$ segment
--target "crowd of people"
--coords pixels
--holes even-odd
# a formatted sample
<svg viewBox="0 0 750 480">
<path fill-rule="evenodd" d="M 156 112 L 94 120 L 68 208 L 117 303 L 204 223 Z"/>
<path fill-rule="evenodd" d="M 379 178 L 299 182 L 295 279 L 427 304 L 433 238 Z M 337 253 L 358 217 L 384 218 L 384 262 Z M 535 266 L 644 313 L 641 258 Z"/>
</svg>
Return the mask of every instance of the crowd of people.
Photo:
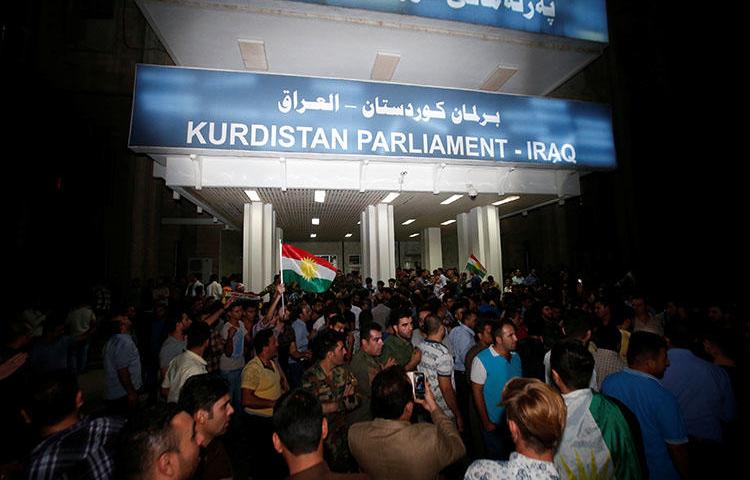
<svg viewBox="0 0 750 480">
<path fill-rule="evenodd" d="M 238 275 L 220 279 L 213 274 L 205 286 L 195 274 L 176 286 L 163 279 L 142 287 L 138 282 L 112 306 L 112 295 L 100 284 L 91 298 L 79 297 L 66 309 L 48 309 L 38 303 L 27 305 L 3 329 L 0 372 L 3 423 L 12 435 L 3 435 L 1 478 L 136 478 L 371 479 L 629 478 L 678 479 L 728 472 L 739 462 L 747 425 L 745 364 L 750 348 L 750 321 L 719 305 L 693 305 L 673 298 L 657 309 L 631 284 L 585 290 L 581 282 L 551 288 L 534 272 L 512 271 L 502 286 L 492 278 L 453 270 L 397 270 L 396 278 L 380 281 L 339 273 L 328 292 L 310 294 L 276 279 L 261 292 L 247 292 Z M 79 387 L 80 376 L 100 365 L 103 370 L 103 398 L 86 399 Z M 415 390 L 415 373 L 424 380 L 424 395 Z M 85 401 L 100 405 L 84 416 Z"/>
</svg>

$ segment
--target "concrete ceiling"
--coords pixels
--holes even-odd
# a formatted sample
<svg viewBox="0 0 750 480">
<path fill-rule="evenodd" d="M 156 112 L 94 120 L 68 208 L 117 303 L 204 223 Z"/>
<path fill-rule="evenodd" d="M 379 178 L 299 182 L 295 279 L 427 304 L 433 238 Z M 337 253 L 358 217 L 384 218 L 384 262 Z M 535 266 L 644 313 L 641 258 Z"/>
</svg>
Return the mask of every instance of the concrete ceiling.
<svg viewBox="0 0 750 480">
<path fill-rule="evenodd" d="M 176 65 L 231 70 L 246 70 L 240 50 L 240 40 L 264 42 L 268 73 L 369 80 L 377 52 L 400 55 L 391 82 L 478 90 L 499 66 L 517 70 L 498 91 L 505 93 L 542 96 L 549 93 L 597 58 L 605 46 L 597 43 L 411 16 L 276 0 L 135 0 Z M 325 204 L 314 203 L 310 190 L 259 188 L 262 201 L 273 203 L 279 225 L 289 241 L 310 241 L 309 233 L 317 232 L 319 241 L 342 241 L 346 233 L 353 233 L 351 240 L 359 240 L 358 220 L 361 211 L 383 198 L 385 192 L 329 191 Z M 410 234 L 432 227 L 476 206 L 487 205 L 500 199 L 497 194 L 481 194 L 473 201 L 465 197 L 449 205 L 438 204 L 452 194 L 403 193 L 394 203 L 397 240 L 408 240 Z M 198 204 L 237 228 L 242 226 L 242 204 L 248 201 L 241 188 L 203 188 L 202 190 L 186 189 Z M 553 200 L 552 195 L 524 195 L 520 200 L 499 207 L 502 215 Z M 321 219 L 321 226 L 310 225 L 313 215 Z M 456 232 L 454 224 L 442 229 L 445 234 Z M 411 217 L 417 220 L 404 227 L 400 223 Z"/>
<path fill-rule="evenodd" d="M 311 241 L 310 233 L 318 234 L 314 241 L 358 241 L 360 237 L 360 212 L 383 199 L 388 192 L 376 191 L 361 192 L 349 190 L 327 190 L 325 203 L 315 203 L 312 190 L 260 188 L 256 190 L 262 202 L 273 204 L 277 220 L 277 227 L 284 229 L 284 238 L 289 241 Z M 441 206 L 440 202 L 454 194 L 450 192 L 434 195 L 429 193 L 403 192 L 391 203 L 394 207 L 395 238 L 400 241 L 420 240 L 409 236 L 429 227 L 441 227 L 444 234 L 455 234 L 456 224 L 441 226 L 442 222 L 453 219 L 460 213 L 467 212 L 474 207 L 488 205 L 503 198 L 495 194 L 480 194 L 473 200 L 466 195 L 450 204 Z M 249 201 L 242 188 L 210 188 L 186 189 L 189 195 L 205 205 L 210 205 L 215 213 L 239 228 L 242 224 L 244 203 Z M 556 200 L 555 195 L 523 195 L 519 200 L 498 206 L 500 216 L 525 210 L 545 202 Z M 313 217 L 321 219 L 317 227 L 310 222 Z M 401 223 L 413 218 L 414 222 L 406 226 Z M 346 233 L 351 233 L 353 237 L 345 238 Z"/>
<path fill-rule="evenodd" d="M 391 81 L 398 83 L 472 89 L 478 89 L 500 65 L 518 70 L 499 92 L 527 95 L 546 95 L 598 57 L 604 48 L 603 44 L 476 25 L 411 16 L 276 0 L 136 0 L 139 6 L 177 65 L 232 70 L 246 70 L 239 48 L 239 40 L 263 41 L 265 45 L 268 72 L 275 73 L 350 79 L 369 79 L 377 52 L 397 54 L 401 57 Z"/>
</svg>

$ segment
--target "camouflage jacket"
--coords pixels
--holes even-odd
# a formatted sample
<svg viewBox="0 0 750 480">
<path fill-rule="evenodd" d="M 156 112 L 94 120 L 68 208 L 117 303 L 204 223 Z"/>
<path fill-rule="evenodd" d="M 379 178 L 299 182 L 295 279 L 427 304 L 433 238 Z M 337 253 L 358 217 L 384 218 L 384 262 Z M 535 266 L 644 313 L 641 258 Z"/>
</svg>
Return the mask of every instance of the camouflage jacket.
<svg viewBox="0 0 750 480">
<path fill-rule="evenodd" d="M 341 472 L 352 470 L 352 459 L 348 446 L 347 436 L 348 432 L 347 413 L 359 406 L 359 398 L 356 392 L 357 381 L 355 376 L 344 366 L 334 368 L 329 379 L 321 367 L 319 361 L 304 373 L 301 386 L 316 395 L 321 403 L 336 402 L 338 406 L 338 411 L 327 414 L 329 434 L 325 441 L 326 451 L 326 457 L 332 470 Z M 344 393 L 347 383 L 355 385 L 355 394 L 345 398 Z"/>
</svg>

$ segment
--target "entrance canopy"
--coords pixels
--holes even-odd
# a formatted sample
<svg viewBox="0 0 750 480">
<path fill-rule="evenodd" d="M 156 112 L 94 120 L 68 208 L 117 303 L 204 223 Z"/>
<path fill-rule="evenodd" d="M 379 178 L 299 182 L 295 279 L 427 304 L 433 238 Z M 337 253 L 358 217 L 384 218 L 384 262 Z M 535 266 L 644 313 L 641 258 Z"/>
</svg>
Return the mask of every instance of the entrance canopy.
<svg viewBox="0 0 750 480">
<path fill-rule="evenodd" d="M 200 2 L 165 0 L 136 0 L 150 24 L 179 68 L 142 65 L 137 70 L 130 147 L 154 158 L 154 175 L 229 228 L 242 229 L 242 205 L 250 200 L 245 191 L 254 190 L 262 202 L 272 203 L 287 239 L 307 236 L 313 191 L 326 189 L 334 228 L 323 229 L 323 237 L 358 236 L 356 211 L 383 200 L 390 192 L 401 194 L 393 203 L 396 239 L 409 238 L 412 232 L 400 223 L 415 217 L 414 230 L 438 226 L 461 212 L 516 196 L 521 198 L 498 207 L 501 216 L 580 194 L 578 176 L 589 169 L 615 168 L 610 112 L 606 105 L 542 98 L 598 57 L 608 41 L 602 1 L 588 0 L 563 6 L 539 1 L 539 9 L 515 11 L 516 2 L 446 2 L 449 8 L 425 9 L 427 2 L 390 1 L 399 8 L 380 8 L 390 2 L 243 0 L 205 0 Z M 452 195 L 464 196 L 450 205 L 439 204 Z M 495 22 L 493 15 L 512 18 L 511 23 Z M 597 11 L 597 20 L 578 15 Z"/>
</svg>

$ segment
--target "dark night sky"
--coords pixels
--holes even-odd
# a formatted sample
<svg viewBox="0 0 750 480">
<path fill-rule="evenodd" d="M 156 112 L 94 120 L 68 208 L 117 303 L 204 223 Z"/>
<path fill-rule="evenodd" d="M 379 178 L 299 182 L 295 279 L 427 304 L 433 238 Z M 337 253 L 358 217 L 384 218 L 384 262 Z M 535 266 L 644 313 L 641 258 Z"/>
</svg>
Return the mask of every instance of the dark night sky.
<svg viewBox="0 0 750 480">
<path fill-rule="evenodd" d="M 735 120 L 729 118 L 738 101 L 731 99 L 733 88 L 725 71 L 727 50 L 734 50 L 727 37 L 732 27 L 726 24 L 716 25 L 704 9 L 694 9 L 675 2 L 652 2 L 648 4 L 618 1 L 610 3 L 612 43 L 617 61 L 616 84 L 623 88 L 622 103 L 615 105 L 627 113 L 628 158 L 622 158 L 632 167 L 632 185 L 643 267 L 652 279 L 655 287 L 679 286 L 684 298 L 702 292 L 712 295 L 736 297 L 740 289 L 728 279 L 741 273 L 745 257 L 739 240 L 742 206 L 739 202 L 740 183 L 738 155 L 743 155 L 727 126 Z"/>
</svg>

